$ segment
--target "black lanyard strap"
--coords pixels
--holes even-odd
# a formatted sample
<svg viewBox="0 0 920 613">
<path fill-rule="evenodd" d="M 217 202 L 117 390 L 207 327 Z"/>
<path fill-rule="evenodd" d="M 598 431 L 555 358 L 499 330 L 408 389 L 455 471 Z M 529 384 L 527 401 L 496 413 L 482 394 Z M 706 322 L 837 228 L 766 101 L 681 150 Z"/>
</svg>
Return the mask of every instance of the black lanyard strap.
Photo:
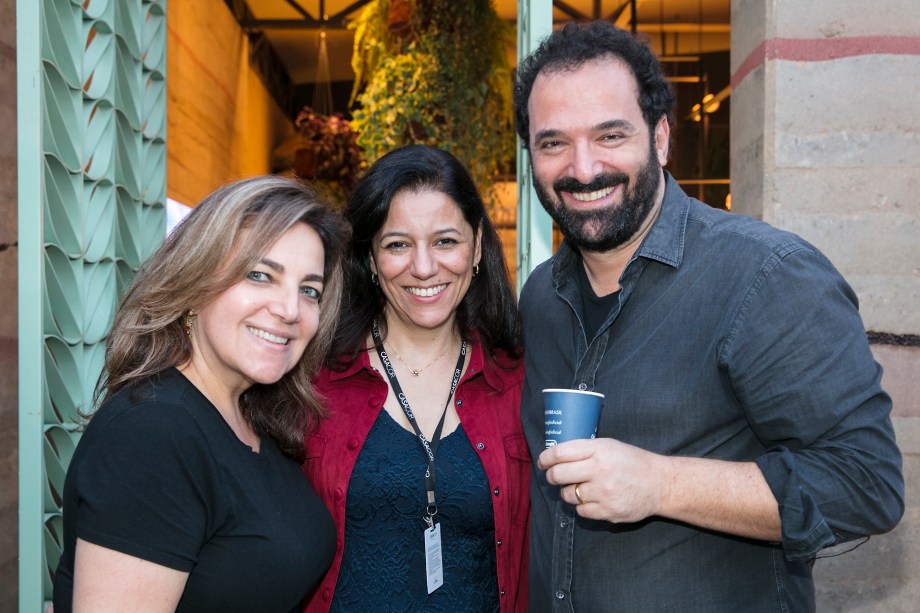
<svg viewBox="0 0 920 613">
<path fill-rule="evenodd" d="M 463 370 L 466 355 L 467 343 L 462 342 L 447 401 L 431 441 L 424 436 L 410 407 L 407 399 L 399 383 L 393 366 L 383 346 L 377 322 L 375 319 L 372 325 L 372 335 L 376 349 L 398 400 L 428 459 L 428 465 L 425 475 L 425 484 L 427 496 L 427 506 L 426 510 L 429 519 L 437 513 L 437 508 L 435 492 L 435 463 L 436 453 L 439 446 L 447 411 Z"/>
</svg>

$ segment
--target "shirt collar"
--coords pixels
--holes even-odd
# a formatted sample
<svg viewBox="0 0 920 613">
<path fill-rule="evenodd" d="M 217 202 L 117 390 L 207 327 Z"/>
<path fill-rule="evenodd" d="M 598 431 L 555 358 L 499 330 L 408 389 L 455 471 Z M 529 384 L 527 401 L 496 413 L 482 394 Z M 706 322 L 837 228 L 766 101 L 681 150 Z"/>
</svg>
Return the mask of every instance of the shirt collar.
<svg viewBox="0 0 920 613">
<path fill-rule="evenodd" d="M 351 377 L 357 374 L 363 370 L 373 370 L 370 365 L 369 355 L 367 351 L 360 351 L 356 359 L 350 363 L 343 369 L 329 369 L 328 377 L 330 381 L 337 381 Z"/>
<path fill-rule="evenodd" d="M 689 213 L 689 198 L 668 171 L 664 171 L 665 193 L 661 211 L 637 251 L 637 256 L 656 260 L 675 268 L 679 268 L 683 258 L 687 221 Z"/>
<path fill-rule="evenodd" d="M 503 390 L 503 381 L 500 374 L 496 370 L 497 366 L 490 363 L 489 367 L 485 367 L 485 355 L 477 334 L 473 335 L 473 340 L 469 342 L 467 351 L 471 353 L 465 379 L 482 374 L 487 384 L 494 390 L 499 391 Z M 343 370 L 329 370 L 329 381 L 339 381 L 357 375 L 363 371 L 377 373 L 371 365 L 368 351 L 363 351 L 358 354 L 357 358 Z M 454 361 L 457 354 L 453 354 Z"/>
</svg>

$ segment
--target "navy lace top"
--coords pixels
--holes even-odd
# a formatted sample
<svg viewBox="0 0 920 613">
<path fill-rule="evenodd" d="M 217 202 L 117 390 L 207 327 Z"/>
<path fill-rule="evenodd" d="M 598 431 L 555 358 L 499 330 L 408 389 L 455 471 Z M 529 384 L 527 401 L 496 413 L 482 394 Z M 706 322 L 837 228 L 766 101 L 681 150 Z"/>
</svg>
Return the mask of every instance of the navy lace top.
<svg viewBox="0 0 920 613">
<path fill-rule="evenodd" d="M 499 611 L 491 496 L 485 472 L 461 425 L 441 440 L 436 459 L 436 487 L 441 533 L 444 584 L 431 594 L 427 593 L 424 551 L 425 509 L 424 473 L 427 466 L 427 459 L 415 435 L 398 424 L 382 409 L 360 453 L 350 480 L 346 505 L 345 541 L 341 568 L 331 608 L 333 612 L 374 610 L 400 612 L 495 612 Z"/>
</svg>

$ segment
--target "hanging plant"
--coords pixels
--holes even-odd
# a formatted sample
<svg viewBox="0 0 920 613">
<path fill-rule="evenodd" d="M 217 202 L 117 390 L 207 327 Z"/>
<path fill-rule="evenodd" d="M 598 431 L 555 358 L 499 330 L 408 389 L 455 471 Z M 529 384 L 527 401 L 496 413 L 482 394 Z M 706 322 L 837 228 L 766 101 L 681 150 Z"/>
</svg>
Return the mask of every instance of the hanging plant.
<svg viewBox="0 0 920 613">
<path fill-rule="evenodd" d="M 364 167 L 360 148 L 356 142 L 356 136 L 346 118 L 340 113 L 325 115 L 317 113 L 310 107 L 304 107 L 295 119 L 295 123 L 300 135 L 300 143 L 295 152 L 293 170 L 298 177 L 308 182 L 335 204 L 341 204 L 353 188 L 359 173 Z"/>
<path fill-rule="evenodd" d="M 490 195 L 497 176 L 511 168 L 515 152 L 511 95 L 512 79 L 506 51 L 514 40 L 514 29 L 498 17 L 490 0 L 373 0 L 351 26 L 356 31 L 352 64 L 356 77 L 352 98 L 354 106 L 352 126 L 358 135 L 357 141 L 368 164 L 395 147 L 413 143 L 433 145 L 449 150 L 465 164 L 482 192 Z"/>
</svg>

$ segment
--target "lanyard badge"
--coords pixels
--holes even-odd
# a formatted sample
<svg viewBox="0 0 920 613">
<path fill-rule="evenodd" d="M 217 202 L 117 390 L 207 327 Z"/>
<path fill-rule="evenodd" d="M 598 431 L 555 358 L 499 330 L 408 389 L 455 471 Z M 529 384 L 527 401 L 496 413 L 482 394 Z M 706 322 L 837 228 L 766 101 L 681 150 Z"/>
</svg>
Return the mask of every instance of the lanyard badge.
<svg viewBox="0 0 920 613">
<path fill-rule="evenodd" d="M 441 538 L 440 525 L 434 519 L 438 511 L 435 486 L 435 460 L 447 411 L 461 375 L 466 356 L 467 344 L 464 340 L 461 346 L 446 404 L 431 441 L 426 438 L 420 429 L 406 397 L 399 384 L 395 371 L 383 346 L 376 319 L 372 326 L 372 334 L 376 349 L 395 394 L 427 457 L 428 463 L 425 474 L 426 507 L 423 519 L 428 527 L 424 532 L 424 547 L 426 563 L 426 581 L 429 595 L 443 584 L 443 574 L 441 552 Z"/>
</svg>

